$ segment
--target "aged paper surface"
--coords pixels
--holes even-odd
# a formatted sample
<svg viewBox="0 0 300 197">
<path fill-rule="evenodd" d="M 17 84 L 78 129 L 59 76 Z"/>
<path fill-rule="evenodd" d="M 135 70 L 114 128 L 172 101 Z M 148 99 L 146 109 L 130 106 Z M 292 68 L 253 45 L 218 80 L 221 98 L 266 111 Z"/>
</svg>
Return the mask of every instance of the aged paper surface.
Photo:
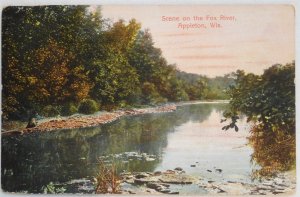
<svg viewBox="0 0 300 197">
<path fill-rule="evenodd" d="M 296 195 L 296 120 L 295 93 L 296 27 L 295 8 L 293 2 L 260 4 L 202 4 L 198 3 L 176 4 L 131 4 L 91 2 L 82 5 L 77 2 L 67 5 L 50 3 L 28 4 L 21 1 L 13 4 L 5 2 L 2 7 L 2 54 L 1 180 L 2 194 L 78 194 L 197 195 Z"/>
</svg>

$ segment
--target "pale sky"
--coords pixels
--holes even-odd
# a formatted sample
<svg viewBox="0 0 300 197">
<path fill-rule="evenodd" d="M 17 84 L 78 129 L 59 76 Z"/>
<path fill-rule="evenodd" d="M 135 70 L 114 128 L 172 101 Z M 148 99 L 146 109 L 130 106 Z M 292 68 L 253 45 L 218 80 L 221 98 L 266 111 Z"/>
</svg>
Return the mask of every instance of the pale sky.
<svg viewBox="0 0 300 197">
<path fill-rule="evenodd" d="M 161 48 L 164 56 L 167 60 L 169 64 L 176 64 L 178 69 L 186 72 L 202 74 L 212 77 L 223 75 L 241 68 L 246 71 L 261 74 L 263 70 L 276 63 L 289 63 L 295 60 L 295 22 L 294 9 L 292 6 L 280 5 L 270 5 L 216 6 L 212 6 L 195 5 L 191 6 L 175 5 L 158 5 L 152 6 L 124 5 L 120 6 L 116 5 L 109 6 L 106 5 L 102 6 L 102 14 L 104 18 L 109 18 L 115 21 L 122 19 L 128 21 L 133 18 L 142 24 L 142 29 L 150 29 L 156 47 Z M 186 24 L 205 24 L 207 28 L 197 28 L 183 29 L 178 26 L 179 23 Z M 162 21 L 163 16 L 179 17 L 181 21 Z M 210 22 L 216 22 L 221 24 L 222 28 L 210 28 Z M 234 16 L 233 20 L 220 20 L 221 15 L 228 17 Z M 215 16 L 217 20 L 206 20 L 207 15 Z M 203 17 L 203 21 L 194 21 L 193 16 Z M 190 17 L 190 21 L 183 21 L 182 17 Z"/>
</svg>

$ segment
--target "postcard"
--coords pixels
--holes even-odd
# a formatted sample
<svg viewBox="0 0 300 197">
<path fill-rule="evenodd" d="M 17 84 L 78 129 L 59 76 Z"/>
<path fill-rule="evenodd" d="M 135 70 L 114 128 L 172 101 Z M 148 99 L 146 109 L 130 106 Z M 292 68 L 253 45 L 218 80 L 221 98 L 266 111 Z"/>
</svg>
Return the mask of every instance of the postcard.
<svg viewBox="0 0 300 197">
<path fill-rule="evenodd" d="M 59 194 L 180 195 L 294 195 L 296 191 L 296 148 L 295 89 L 295 7 L 291 4 L 215 4 L 115 5 L 45 5 L 11 5 L 2 8 L 2 56 L 1 187 L 3 194 Z"/>
</svg>

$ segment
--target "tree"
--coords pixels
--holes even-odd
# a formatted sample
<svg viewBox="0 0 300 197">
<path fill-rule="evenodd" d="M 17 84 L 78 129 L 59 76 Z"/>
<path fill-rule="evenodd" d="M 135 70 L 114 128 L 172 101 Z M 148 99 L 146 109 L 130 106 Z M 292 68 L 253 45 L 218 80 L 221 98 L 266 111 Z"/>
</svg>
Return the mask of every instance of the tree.
<svg viewBox="0 0 300 197">
<path fill-rule="evenodd" d="M 130 66 L 122 54 L 110 53 L 105 60 L 101 60 L 94 62 L 93 66 L 93 70 L 90 70 L 90 75 L 95 84 L 91 92 L 92 97 L 100 101 L 103 105 L 108 104 L 112 105 L 124 100 L 128 97 L 135 93 L 136 89 L 138 86 L 138 81 L 135 69 Z"/>
<path fill-rule="evenodd" d="M 237 123 L 239 113 L 246 114 L 248 122 L 255 123 L 250 132 L 249 140 L 254 149 L 251 159 L 260 165 L 261 169 L 254 171 L 254 177 L 268 176 L 276 174 L 279 171 L 289 170 L 295 166 L 296 153 L 295 132 L 295 85 L 294 81 L 295 77 L 295 62 L 289 64 L 283 65 L 278 64 L 266 69 L 262 75 L 247 74 L 243 71 L 238 71 L 235 73 L 236 79 L 236 84 L 228 91 L 231 98 L 230 105 L 230 110 L 224 113 L 224 117 L 231 118 L 231 123 L 222 129 L 234 128 L 238 132 Z"/>
<path fill-rule="evenodd" d="M 175 77 L 176 73 L 176 68 L 172 65 L 168 65 L 167 61 L 162 55 L 161 50 L 155 47 L 149 29 L 144 31 L 139 31 L 133 46 L 129 53 L 128 57 L 130 65 L 135 68 L 139 77 L 140 84 L 149 83 L 154 85 L 156 90 L 161 97 L 169 99 L 169 94 L 171 87 L 171 81 L 172 77 Z"/>
<path fill-rule="evenodd" d="M 141 30 L 141 24 L 134 19 L 127 22 L 120 20 L 116 22 L 102 19 L 100 6 L 93 10 L 86 6 L 81 6 L 61 5 L 57 6 L 22 6 L 8 7 L 3 10 L 2 54 L 3 100 L 3 112 L 4 118 L 27 118 L 26 115 L 31 111 L 39 112 L 43 109 L 54 109 L 57 113 L 61 107 L 76 105 L 84 99 L 93 99 L 103 106 L 118 107 L 123 107 L 127 105 L 157 103 L 169 101 L 179 101 L 191 99 L 203 99 L 207 93 L 208 79 L 203 76 L 187 74 L 182 79 L 175 65 L 168 64 L 160 49 L 155 47 L 151 34 L 149 30 Z M 191 81 L 189 76 L 193 76 Z"/>
<path fill-rule="evenodd" d="M 232 88 L 228 92 L 231 98 L 230 105 L 231 111 L 226 113 L 225 116 L 230 116 L 235 115 L 239 112 L 243 113 L 248 116 L 248 121 L 255 121 L 264 127 L 266 132 L 270 132 L 275 131 L 279 128 L 289 133 L 294 133 L 295 125 L 295 86 L 294 82 L 295 74 L 295 64 L 291 63 L 284 66 L 277 64 L 264 71 L 263 75 L 246 74 L 242 71 L 237 71 L 235 75 L 236 77 L 236 85 L 230 87 Z"/>
<path fill-rule="evenodd" d="M 131 20 L 127 26 L 124 21 L 120 20 L 111 26 L 103 33 L 103 37 L 104 41 L 102 46 L 105 50 L 102 52 L 103 56 L 95 59 L 94 60 L 89 67 L 89 75 L 92 80 L 95 84 L 91 92 L 91 96 L 95 99 L 100 101 L 104 105 L 117 105 L 123 103 L 128 103 L 129 98 L 131 98 L 137 91 L 140 87 L 136 69 L 129 64 L 127 56 L 128 51 L 132 48 L 133 43 L 135 39 L 140 26 L 135 20 Z"/>
<path fill-rule="evenodd" d="M 74 100 L 78 100 L 86 97 L 90 88 L 93 84 L 87 81 L 86 69 L 90 59 L 90 55 L 95 48 L 93 42 L 101 30 L 99 14 L 88 14 L 86 11 L 87 6 L 46 6 L 24 7 L 8 7 L 3 10 L 3 43 L 2 47 L 3 101 L 4 117 L 8 118 L 27 111 L 33 107 L 38 108 L 43 107 L 38 105 L 43 105 L 59 103 L 69 99 Z M 79 77 L 76 82 L 71 80 L 72 77 Z M 70 98 L 70 94 L 73 94 L 74 98 Z M 53 81 L 48 78 L 53 76 Z"/>
</svg>

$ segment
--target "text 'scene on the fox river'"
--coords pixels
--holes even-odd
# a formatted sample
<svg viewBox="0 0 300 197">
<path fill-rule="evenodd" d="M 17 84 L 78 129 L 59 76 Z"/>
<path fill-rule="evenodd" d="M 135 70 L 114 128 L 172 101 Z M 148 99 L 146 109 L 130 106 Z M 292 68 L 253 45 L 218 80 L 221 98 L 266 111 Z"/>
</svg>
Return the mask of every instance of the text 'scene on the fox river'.
<svg viewBox="0 0 300 197">
<path fill-rule="evenodd" d="M 177 27 L 179 29 L 185 30 L 194 29 L 206 29 L 210 28 L 215 29 L 226 27 L 225 26 L 230 23 L 234 23 L 237 20 L 235 16 L 231 16 L 223 15 L 222 14 L 217 16 L 210 15 L 190 16 L 161 16 L 161 21 L 165 23 L 171 23 Z"/>
</svg>

